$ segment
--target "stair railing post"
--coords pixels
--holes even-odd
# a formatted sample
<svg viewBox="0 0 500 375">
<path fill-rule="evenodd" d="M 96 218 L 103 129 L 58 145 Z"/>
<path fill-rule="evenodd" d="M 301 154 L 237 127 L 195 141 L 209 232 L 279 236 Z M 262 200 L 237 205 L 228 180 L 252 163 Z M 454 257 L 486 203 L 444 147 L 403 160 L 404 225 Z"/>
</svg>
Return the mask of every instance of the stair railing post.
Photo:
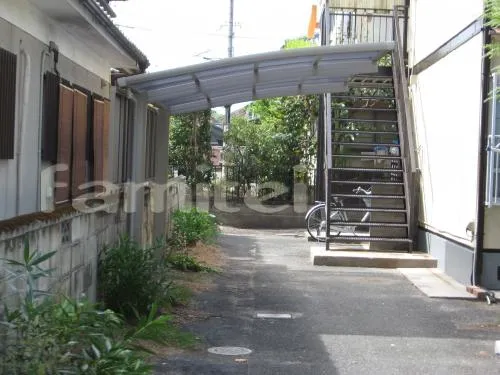
<svg viewBox="0 0 500 375">
<path fill-rule="evenodd" d="M 408 236 L 412 240 L 412 244 L 416 244 L 417 203 L 416 199 L 417 181 L 416 148 L 415 144 L 413 115 L 410 106 L 410 101 L 408 85 L 405 68 L 406 68 L 403 49 L 404 44 L 401 38 L 401 31 L 399 25 L 400 11 L 405 8 L 401 6 L 394 6 L 394 15 L 395 47 L 393 53 L 393 69 L 394 85 L 398 110 L 398 118 L 400 125 L 399 129 L 401 141 L 400 146 L 405 176 L 405 190 L 407 197 L 406 201 L 408 216 Z M 408 14 L 404 10 L 403 15 Z M 410 252 L 412 249 L 412 245 L 410 245 Z"/>
</svg>

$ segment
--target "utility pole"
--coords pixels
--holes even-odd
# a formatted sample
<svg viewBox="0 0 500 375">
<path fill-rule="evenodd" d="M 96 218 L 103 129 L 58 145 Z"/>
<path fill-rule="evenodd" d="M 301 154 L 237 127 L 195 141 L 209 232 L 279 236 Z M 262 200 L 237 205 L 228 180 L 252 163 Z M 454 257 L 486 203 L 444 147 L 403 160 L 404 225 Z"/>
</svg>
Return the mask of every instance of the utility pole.
<svg viewBox="0 0 500 375">
<path fill-rule="evenodd" d="M 230 0 L 229 24 L 228 45 L 228 57 L 233 57 L 234 52 L 233 48 L 234 30 L 234 0 Z M 226 105 L 225 108 L 225 118 L 226 130 L 228 129 L 230 124 L 231 118 L 231 105 Z"/>
</svg>

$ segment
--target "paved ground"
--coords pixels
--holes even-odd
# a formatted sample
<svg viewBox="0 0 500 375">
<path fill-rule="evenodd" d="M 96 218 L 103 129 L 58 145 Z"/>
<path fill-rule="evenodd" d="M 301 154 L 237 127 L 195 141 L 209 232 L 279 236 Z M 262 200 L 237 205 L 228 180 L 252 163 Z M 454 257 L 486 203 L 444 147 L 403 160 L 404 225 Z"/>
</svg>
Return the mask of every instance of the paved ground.
<svg viewBox="0 0 500 375">
<path fill-rule="evenodd" d="M 229 265 L 225 273 L 218 278 L 217 289 L 203 294 L 197 299 L 198 306 L 211 315 L 210 319 L 191 324 L 188 329 L 204 339 L 206 347 L 234 346 L 249 348 L 254 352 L 245 356 L 225 356 L 210 354 L 205 350 L 173 356 L 158 363 L 156 374 L 184 375 L 233 374 L 268 375 L 347 374 L 500 374 L 500 359 L 494 356 L 494 340 L 500 340 L 500 305 L 489 306 L 485 303 L 457 300 L 431 299 L 425 296 L 396 270 L 315 267 L 310 264 L 308 242 L 299 231 L 266 232 L 234 230 L 226 230 L 219 243 L 229 258 Z M 292 315 L 293 319 L 262 319 L 255 316 L 259 313 L 283 313 Z"/>
</svg>

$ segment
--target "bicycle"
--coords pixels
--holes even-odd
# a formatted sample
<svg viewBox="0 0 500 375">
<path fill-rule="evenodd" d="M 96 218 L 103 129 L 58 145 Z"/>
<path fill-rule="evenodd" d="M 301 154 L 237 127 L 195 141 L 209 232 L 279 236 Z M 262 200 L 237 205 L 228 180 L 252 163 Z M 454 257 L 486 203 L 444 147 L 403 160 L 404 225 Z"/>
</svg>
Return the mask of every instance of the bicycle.
<svg viewBox="0 0 500 375">
<path fill-rule="evenodd" d="M 312 238 L 317 241 L 326 241 L 326 204 L 322 201 L 316 201 L 314 206 L 307 212 L 305 218 L 307 230 Z M 330 235 L 338 236 L 342 233 L 353 233 L 354 235 L 358 235 L 358 225 L 342 225 L 341 222 L 350 222 L 349 218 L 345 210 L 336 210 L 337 207 L 341 208 L 344 207 L 343 199 L 334 198 L 334 200 L 331 204 L 330 215 L 330 223 L 334 222 L 335 223 L 330 225 Z M 360 186 L 354 189 L 353 188 L 353 193 L 368 196 L 372 195 L 371 187 L 365 190 Z M 367 222 L 370 217 L 370 211 L 366 211 L 359 222 L 361 224 Z M 361 198 L 366 208 L 371 206 L 369 198 Z"/>
</svg>

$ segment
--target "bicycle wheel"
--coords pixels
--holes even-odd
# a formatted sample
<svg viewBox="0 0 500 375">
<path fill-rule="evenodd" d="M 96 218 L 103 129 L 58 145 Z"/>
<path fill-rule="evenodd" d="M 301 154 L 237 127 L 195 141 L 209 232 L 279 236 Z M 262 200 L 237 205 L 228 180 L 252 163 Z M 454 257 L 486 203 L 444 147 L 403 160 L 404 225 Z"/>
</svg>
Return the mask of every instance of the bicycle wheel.
<svg viewBox="0 0 500 375">
<path fill-rule="evenodd" d="M 341 223 L 346 221 L 345 215 L 342 211 L 335 210 L 335 206 L 331 208 L 330 217 L 330 235 L 333 236 L 338 236 L 343 232 L 345 232 L 345 225 Z"/>
<path fill-rule="evenodd" d="M 309 234 L 314 240 L 321 241 L 325 241 L 326 235 L 326 215 L 325 204 L 319 204 L 310 211 L 306 217 L 306 224 L 307 230 Z"/>
<path fill-rule="evenodd" d="M 307 229 L 309 233 L 312 238 L 318 241 L 325 241 L 326 237 L 326 215 L 325 204 L 320 204 L 313 208 L 310 212 L 306 218 Z M 344 230 L 344 226 L 338 222 L 344 222 L 345 220 L 344 216 L 341 211 L 336 211 L 333 206 L 330 213 L 330 220 L 337 222 L 337 223 L 330 225 L 330 236 L 338 236 Z"/>
</svg>

